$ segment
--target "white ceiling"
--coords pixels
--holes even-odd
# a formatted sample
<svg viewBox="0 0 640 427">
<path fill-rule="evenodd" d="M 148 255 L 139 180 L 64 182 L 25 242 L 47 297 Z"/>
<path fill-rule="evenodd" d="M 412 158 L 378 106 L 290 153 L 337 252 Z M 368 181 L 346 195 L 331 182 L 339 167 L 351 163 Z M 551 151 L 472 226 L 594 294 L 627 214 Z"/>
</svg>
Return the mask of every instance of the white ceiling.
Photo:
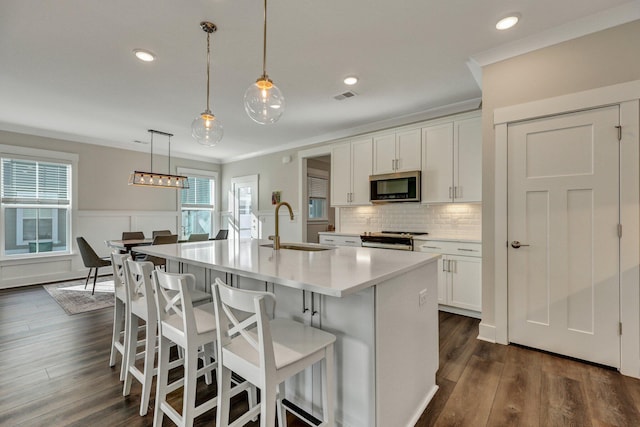
<svg viewBox="0 0 640 427">
<path fill-rule="evenodd" d="M 640 17 L 640 1 L 611 0 L 269 0 L 267 72 L 283 92 L 288 106 L 281 120 L 272 126 L 260 126 L 246 117 L 242 102 L 244 90 L 262 74 L 262 0 L 126 0 L 86 1 L 2 0 L 0 7 L 0 129 L 146 151 L 149 145 L 134 144 L 134 140 L 148 141 L 147 128 L 173 133 L 172 155 L 223 162 L 372 130 L 384 123 L 399 124 L 428 116 L 430 110 L 453 104 L 476 106 L 482 92 L 472 72 L 478 77 L 478 65 Z M 206 106 L 206 34 L 198 27 L 201 20 L 213 21 L 219 29 L 212 37 L 212 109 L 225 127 L 224 140 L 214 148 L 201 147 L 190 135 L 190 123 Z M 520 25 L 501 33 L 493 27 L 498 19 L 513 10 L 523 14 Z M 131 53 L 136 47 L 151 50 L 158 56 L 154 63 L 141 63 Z M 355 97 L 338 102 L 332 97 L 350 89 L 359 94 Z M 357 85 L 347 88 L 341 80 L 352 73 L 361 79 Z"/>
</svg>

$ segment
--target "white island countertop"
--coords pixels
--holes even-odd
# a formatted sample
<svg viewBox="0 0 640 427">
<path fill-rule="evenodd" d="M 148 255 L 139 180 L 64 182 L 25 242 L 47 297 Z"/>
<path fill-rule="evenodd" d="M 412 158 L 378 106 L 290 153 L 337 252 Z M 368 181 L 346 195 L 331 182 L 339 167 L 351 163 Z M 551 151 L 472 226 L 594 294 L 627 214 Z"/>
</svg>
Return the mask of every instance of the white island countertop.
<svg viewBox="0 0 640 427">
<path fill-rule="evenodd" d="M 272 242 L 265 240 L 215 240 L 211 241 L 135 247 L 135 252 L 148 254 L 219 271 L 226 272 L 330 296 L 341 297 L 354 293 L 437 260 L 440 256 L 435 254 L 356 247 L 336 247 L 323 251 L 309 251 L 282 249 L 275 251 L 270 247 L 261 246 Z M 305 243 L 301 245 L 311 246 L 330 247 Z"/>
</svg>

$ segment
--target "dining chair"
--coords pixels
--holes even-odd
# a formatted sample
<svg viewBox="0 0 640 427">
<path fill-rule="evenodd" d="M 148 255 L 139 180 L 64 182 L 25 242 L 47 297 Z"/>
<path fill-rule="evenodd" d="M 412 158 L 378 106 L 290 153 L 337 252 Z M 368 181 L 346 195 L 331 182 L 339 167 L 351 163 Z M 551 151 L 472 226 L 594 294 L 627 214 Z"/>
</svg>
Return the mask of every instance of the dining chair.
<svg viewBox="0 0 640 427">
<path fill-rule="evenodd" d="M 189 237 L 187 241 L 189 242 L 202 241 L 207 241 L 209 238 L 209 234 L 205 233 L 199 234 L 192 233 Z"/>
<path fill-rule="evenodd" d="M 154 230 L 156 231 L 152 231 L 152 238 L 154 238 L 158 236 L 166 236 L 174 234 L 169 230 Z"/>
<path fill-rule="evenodd" d="M 218 403 L 216 427 L 225 427 L 229 426 L 229 412 L 232 371 L 261 390 L 261 402 L 255 406 L 249 405 L 249 410 L 234 420 L 233 425 L 243 425 L 260 414 L 260 427 L 274 427 L 277 412 L 280 427 L 286 425 L 284 398 L 284 381 L 316 363 L 322 361 L 322 400 L 323 422 L 313 425 L 334 427 L 333 397 L 334 385 L 334 343 L 337 337 L 325 331 L 288 319 L 268 319 L 267 306 L 275 306 L 275 295 L 269 292 L 244 290 L 228 286 L 217 277 L 214 284 L 214 303 L 217 341 L 218 383 Z"/>
<path fill-rule="evenodd" d="M 110 367 L 115 366 L 117 353 L 121 354 L 121 364 L 120 379 L 122 382 L 125 378 L 125 372 L 127 348 L 127 343 L 126 332 L 128 325 L 128 318 L 126 310 L 127 292 L 125 285 L 126 276 L 125 271 L 125 262 L 131 258 L 131 254 L 120 254 L 115 252 L 111 254 L 111 261 L 113 270 L 114 292 L 115 296 L 114 307 L 114 318 L 112 332 L 112 339 L 109 362 Z"/>
<path fill-rule="evenodd" d="M 100 267 L 111 266 L 111 261 L 109 257 L 102 258 L 98 256 L 94 250 L 83 237 L 77 237 L 76 239 L 79 250 L 85 267 L 89 269 L 85 284 L 85 290 L 86 288 L 92 271 L 95 267 L 95 273 L 93 283 L 92 296 L 95 291 L 96 282 L 98 275 L 98 271 Z"/>
<path fill-rule="evenodd" d="M 217 234 L 212 240 L 226 240 L 228 236 L 228 230 L 226 229 L 221 229 Z"/>
<path fill-rule="evenodd" d="M 122 240 L 140 240 L 145 239 L 145 234 L 141 231 L 124 231 L 126 232 L 122 232 Z"/>
<path fill-rule="evenodd" d="M 158 235 L 154 237 L 152 245 L 156 245 L 171 244 L 178 242 L 178 235 L 171 235 Z M 146 255 L 139 259 L 139 261 L 148 261 L 153 263 L 155 267 L 164 267 L 166 270 L 166 259 L 164 258 L 151 255 Z"/>
</svg>

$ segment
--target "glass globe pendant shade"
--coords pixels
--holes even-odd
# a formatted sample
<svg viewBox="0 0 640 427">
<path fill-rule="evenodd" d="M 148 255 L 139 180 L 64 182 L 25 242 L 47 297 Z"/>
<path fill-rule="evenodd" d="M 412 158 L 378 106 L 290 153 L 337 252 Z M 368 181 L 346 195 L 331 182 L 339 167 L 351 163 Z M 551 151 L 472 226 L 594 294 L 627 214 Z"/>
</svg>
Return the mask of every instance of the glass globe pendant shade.
<svg viewBox="0 0 640 427">
<path fill-rule="evenodd" d="M 222 140 L 224 133 L 223 127 L 218 119 L 208 110 L 207 110 L 194 119 L 191 126 L 193 138 L 199 143 L 206 146 L 212 147 Z"/>
<path fill-rule="evenodd" d="M 272 124 L 278 121 L 284 112 L 286 106 L 284 97 L 278 87 L 269 79 L 264 75 L 246 90 L 244 97 L 244 104 L 245 110 L 251 119 L 260 124 Z"/>
</svg>

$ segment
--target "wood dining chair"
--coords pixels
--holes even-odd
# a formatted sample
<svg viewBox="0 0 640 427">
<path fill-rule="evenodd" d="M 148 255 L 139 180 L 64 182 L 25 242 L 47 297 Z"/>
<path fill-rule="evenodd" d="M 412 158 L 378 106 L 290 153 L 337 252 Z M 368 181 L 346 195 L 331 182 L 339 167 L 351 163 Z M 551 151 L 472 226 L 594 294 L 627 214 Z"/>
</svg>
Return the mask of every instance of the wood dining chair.
<svg viewBox="0 0 640 427">
<path fill-rule="evenodd" d="M 178 242 L 178 235 L 171 235 L 158 235 L 154 237 L 152 245 L 156 245 L 173 244 Z M 155 267 L 164 267 L 166 270 L 166 259 L 164 258 L 151 255 L 145 255 L 144 257 L 136 260 L 139 261 L 148 261 L 153 263 Z"/>
<path fill-rule="evenodd" d="M 221 229 L 217 234 L 212 240 L 226 240 L 228 236 L 228 230 L 226 229 Z"/>
<path fill-rule="evenodd" d="M 156 231 L 152 231 L 152 238 L 154 238 L 158 236 L 168 236 L 174 234 L 169 230 L 154 230 Z"/>
<path fill-rule="evenodd" d="M 124 231 L 126 232 L 122 232 L 122 240 L 140 240 L 145 239 L 145 234 L 141 231 Z"/>
<path fill-rule="evenodd" d="M 190 235 L 187 241 L 189 242 L 202 241 L 206 241 L 209 239 L 209 235 L 207 233 L 197 234 L 194 233 Z"/>
</svg>

